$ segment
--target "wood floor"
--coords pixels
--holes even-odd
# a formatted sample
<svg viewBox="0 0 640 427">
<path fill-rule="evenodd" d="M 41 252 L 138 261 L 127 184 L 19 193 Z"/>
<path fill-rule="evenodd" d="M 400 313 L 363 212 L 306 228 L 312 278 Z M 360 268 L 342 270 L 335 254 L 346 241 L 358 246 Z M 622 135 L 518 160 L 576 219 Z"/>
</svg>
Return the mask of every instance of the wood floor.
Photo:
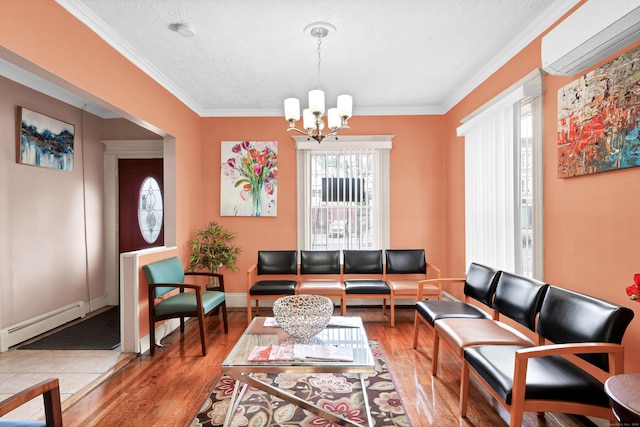
<svg viewBox="0 0 640 427">
<path fill-rule="evenodd" d="M 229 333 L 224 335 L 218 318 L 209 318 L 208 345 L 208 356 L 201 357 L 197 324 L 189 321 L 183 336 L 177 331 L 167 336 L 153 358 L 147 353 L 137 357 L 63 412 L 63 419 L 65 427 L 84 426 L 189 426 L 200 406 L 221 373 L 221 363 L 246 326 L 246 311 L 232 308 L 229 312 Z M 431 376 L 431 349 L 432 333 L 425 328 L 421 331 L 418 351 L 412 349 L 413 327 L 413 308 L 400 308 L 396 309 L 396 328 L 390 328 L 389 323 L 378 308 L 349 308 L 348 315 L 363 317 L 369 339 L 376 339 L 380 344 L 413 426 L 458 426 L 491 427 L 508 425 L 508 414 L 472 381 L 467 418 L 458 417 L 460 363 L 448 349 L 442 348 L 438 377 Z M 540 419 L 535 413 L 526 413 L 524 425 L 528 427 L 574 427 L 595 425 L 585 420 L 561 414 L 547 414 Z M 263 315 L 268 315 L 264 308 Z"/>
</svg>

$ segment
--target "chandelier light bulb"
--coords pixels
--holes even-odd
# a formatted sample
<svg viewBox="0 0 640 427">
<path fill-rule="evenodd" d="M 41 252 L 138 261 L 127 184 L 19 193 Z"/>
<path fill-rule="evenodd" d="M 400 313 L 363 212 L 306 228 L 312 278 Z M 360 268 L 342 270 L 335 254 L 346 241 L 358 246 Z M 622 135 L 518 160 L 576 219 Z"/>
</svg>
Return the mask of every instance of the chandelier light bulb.
<svg viewBox="0 0 640 427">
<path fill-rule="evenodd" d="M 285 117 L 287 121 L 293 120 L 294 122 L 300 120 L 300 104 L 298 98 L 288 98 L 284 100 Z"/>
<path fill-rule="evenodd" d="M 324 92 L 319 89 L 309 91 L 309 108 L 312 113 L 316 114 L 316 113 L 321 115 L 324 114 L 325 108 L 325 101 Z"/>
<path fill-rule="evenodd" d="M 352 114 L 352 97 L 349 95 L 340 95 L 337 99 L 337 105 L 338 115 L 341 117 L 351 118 Z"/>
<path fill-rule="evenodd" d="M 328 111 L 327 117 L 328 123 L 328 127 L 333 130 L 334 130 L 340 127 L 341 123 L 341 119 L 338 113 L 338 109 L 336 108 L 329 108 Z"/>
<path fill-rule="evenodd" d="M 303 112 L 303 127 L 307 130 L 311 132 L 315 127 L 315 118 L 313 114 L 309 109 L 304 109 Z"/>
</svg>

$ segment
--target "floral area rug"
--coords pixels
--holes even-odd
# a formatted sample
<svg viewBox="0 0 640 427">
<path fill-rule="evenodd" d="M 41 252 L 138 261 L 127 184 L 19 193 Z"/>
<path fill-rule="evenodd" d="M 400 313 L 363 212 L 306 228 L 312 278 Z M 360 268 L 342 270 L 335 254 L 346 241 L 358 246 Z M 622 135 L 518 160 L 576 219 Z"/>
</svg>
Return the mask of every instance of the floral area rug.
<svg viewBox="0 0 640 427">
<path fill-rule="evenodd" d="M 275 386 L 360 424 L 367 425 L 363 395 L 358 375 L 342 374 L 261 374 L 260 379 Z M 255 427 L 295 426 L 310 427 L 335 427 L 339 425 L 255 388 L 250 387 L 245 393 L 235 413 L 230 427 L 250 426 Z M 398 394 L 379 345 L 376 341 L 370 341 L 372 352 L 376 361 L 376 374 L 366 377 L 365 384 L 373 425 L 377 427 L 409 427 L 411 424 Z M 192 427 L 223 426 L 236 380 L 222 374 L 190 426 Z"/>
</svg>

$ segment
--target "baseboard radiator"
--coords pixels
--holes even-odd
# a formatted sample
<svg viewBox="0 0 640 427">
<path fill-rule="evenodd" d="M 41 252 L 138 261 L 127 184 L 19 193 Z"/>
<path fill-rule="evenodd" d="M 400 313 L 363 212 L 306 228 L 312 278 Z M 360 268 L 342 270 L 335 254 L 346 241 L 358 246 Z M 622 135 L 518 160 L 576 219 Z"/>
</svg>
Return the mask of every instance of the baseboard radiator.
<svg viewBox="0 0 640 427">
<path fill-rule="evenodd" d="M 442 300 L 452 301 L 454 302 L 458 302 L 461 301 L 449 293 L 445 291 L 443 291 L 442 294 Z"/>
<path fill-rule="evenodd" d="M 82 301 L 78 301 L 73 303 L 33 318 L 24 321 L 4 329 L 0 329 L 0 352 L 5 352 L 11 347 L 64 324 L 68 322 L 86 316 L 86 304 Z"/>
</svg>

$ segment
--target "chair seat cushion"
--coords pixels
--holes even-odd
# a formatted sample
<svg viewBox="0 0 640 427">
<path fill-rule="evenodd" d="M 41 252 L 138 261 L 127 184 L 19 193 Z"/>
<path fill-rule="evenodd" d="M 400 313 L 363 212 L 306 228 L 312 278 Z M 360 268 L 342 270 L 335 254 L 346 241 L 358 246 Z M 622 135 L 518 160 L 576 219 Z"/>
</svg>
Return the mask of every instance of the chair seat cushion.
<svg viewBox="0 0 640 427">
<path fill-rule="evenodd" d="M 369 279 L 355 279 L 351 280 L 344 280 L 345 290 L 346 294 L 390 294 L 391 290 L 385 281 L 381 280 Z"/>
<path fill-rule="evenodd" d="M 156 316 L 161 316 L 173 313 L 191 312 L 195 312 L 196 306 L 196 297 L 195 292 L 185 292 L 170 297 L 156 304 L 155 309 Z M 203 313 L 207 313 L 222 303 L 225 299 L 225 293 L 218 291 L 204 291 L 202 294 Z"/>
<path fill-rule="evenodd" d="M 387 280 L 389 287 L 393 289 L 395 295 L 405 295 L 416 296 L 418 292 L 418 280 Z M 439 289 L 437 286 L 427 284 L 423 286 L 423 295 L 438 295 Z"/>
<path fill-rule="evenodd" d="M 250 295 L 291 295 L 295 294 L 296 282 L 295 280 L 264 280 L 258 281 L 250 287 Z"/>
<path fill-rule="evenodd" d="M 526 400 L 555 400 L 575 402 L 605 407 L 609 407 L 609 400 L 604 390 L 604 385 L 592 376 L 572 363 L 559 356 L 548 356 L 529 359 L 527 374 L 527 386 L 525 396 Z M 470 347 L 464 350 L 464 358 L 469 364 L 507 404 L 511 404 L 512 396 L 515 353 L 518 349 L 525 348 L 521 346 L 494 346 L 489 345 Z"/>
<path fill-rule="evenodd" d="M 519 331 L 501 322 L 490 319 L 460 318 L 449 318 L 447 319 L 441 319 L 435 323 L 435 328 L 440 338 L 445 340 L 461 357 L 466 347 L 478 345 L 508 345 L 531 346 L 536 345 L 533 341 Z"/>
<path fill-rule="evenodd" d="M 416 310 L 429 324 L 434 325 L 434 322 L 440 319 L 451 318 L 481 318 L 490 319 L 491 317 L 488 313 L 477 307 L 467 303 L 454 301 L 440 300 L 428 300 L 426 301 L 419 301 L 416 305 Z"/>
<path fill-rule="evenodd" d="M 299 286 L 297 292 L 300 294 L 307 294 L 330 295 L 342 295 L 344 288 L 340 281 L 324 280 L 309 280 L 307 281 L 302 281 Z"/>
</svg>

